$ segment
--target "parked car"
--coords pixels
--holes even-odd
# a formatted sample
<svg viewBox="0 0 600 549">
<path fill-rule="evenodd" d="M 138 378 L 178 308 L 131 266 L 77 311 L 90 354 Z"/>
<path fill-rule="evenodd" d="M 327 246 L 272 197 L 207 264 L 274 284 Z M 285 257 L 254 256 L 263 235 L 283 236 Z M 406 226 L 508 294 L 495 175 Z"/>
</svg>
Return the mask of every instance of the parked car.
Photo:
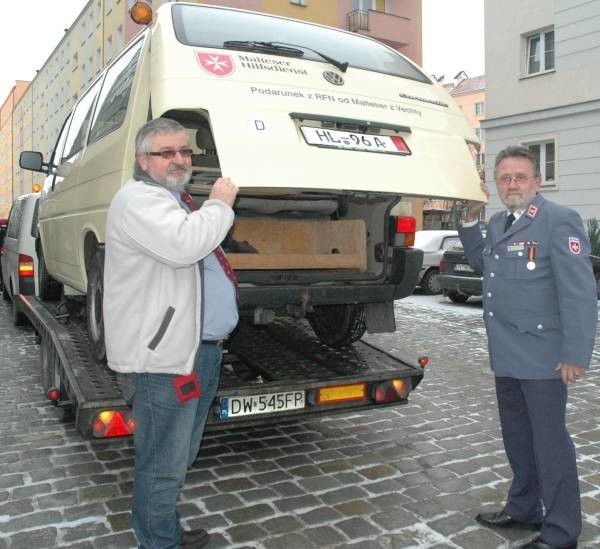
<svg viewBox="0 0 600 549">
<path fill-rule="evenodd" d="M 15 296 L 19 294 L 36 294 L 36 288 L 37 256 L 35 247 L 37 235 L 37 216 L 39 193 L 33 193 L 19 196 L 13 203 L 9 214 L 7 230 L 1 252 L 1 266 L 3 283 L 2 290 L 3 299 L 14 302 Z M 23 318 L 16 309 L 13 302 L 13 321 L 15 325 L 22 323 Z"/>
<path fill-rule="evenodd" d="M 1 261 L 2 249 L 5 236 L 8 223 L 8 218 L 1 218 L 0 221 L 0 291 L 3 287 L 3 282 L 1 265 Z"/>
<path fill-rule="evenodd" d="M 439 271 L 438 282 L 443 294 L 454 302 L 463 303 L 471 296 L 478 296 L 482 295 L 482 273 L 474 270 L 469 264 L 463 249 L 462 243 L 458 240 L 446 250 L 439 265 Z"/>
<path fill-rule="evenodd" d="M 419 274 L 417 285 L 421 288 L 424 293 L 428 295 L 434 295 L 442 293 L 438 279 L 440 262 L 442 258 L 444 251 L 450 247 L 460 242 L 457 231 L 455 230 L 424 230 L 415 232 L 415 242 L 414 247 L 421 249 L 424 253 L 422 268 Z"/>
<path fill-rule="evenodd" d="M 478 296 L 482 295 L 482 274 L 471 267 L 468 262 L 463 249 L 462 244 L 459 240 L 444 252 L 439 266 L 440 272 L 438 279 L 442 292 L 450 299 L 454 302 L 464 303 L 471 296 Z M 600 300 L 600 257 L 591 255 L 590 258 L 597 286 L 597 296 Z"/>
</svg>

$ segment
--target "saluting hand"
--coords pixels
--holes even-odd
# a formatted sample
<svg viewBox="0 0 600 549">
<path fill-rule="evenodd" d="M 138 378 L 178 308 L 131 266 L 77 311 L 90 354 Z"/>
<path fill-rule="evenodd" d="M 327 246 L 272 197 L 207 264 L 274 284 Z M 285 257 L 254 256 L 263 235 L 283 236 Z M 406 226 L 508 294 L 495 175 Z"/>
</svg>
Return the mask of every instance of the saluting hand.
<svg viewBox="0 0 600 549">
<path fill-rule="evenodd" d="M 217 199 L 223 201 L 232 208 L 239 188 L 232 182 L 230 178 L 218 178 L 213 185 L 208 199 Z"/>
<path fill-rule="evenodd" d="M 483 202 L 471 200 L 466 203 L 466 221 L 468 222 L 478 220 L 480 212 L 484 209 L 485 204 L 489 199 L 490 194 L 487 186 L 485 182 L 481 181 L 480 185 L 481 189 L 486 196 L 487 200 Z"/>
</svg>

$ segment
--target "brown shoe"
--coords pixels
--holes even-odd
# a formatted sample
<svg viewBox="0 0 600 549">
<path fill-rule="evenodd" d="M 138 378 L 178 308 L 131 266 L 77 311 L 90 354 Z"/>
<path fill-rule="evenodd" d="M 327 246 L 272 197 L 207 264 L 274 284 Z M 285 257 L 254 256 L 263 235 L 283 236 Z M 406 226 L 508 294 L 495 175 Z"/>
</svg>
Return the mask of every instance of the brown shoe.
<svg viewBox="0 0 600 549">
<path fill-rule="evenodd" d="M 199 528 L 200 529 L 188 530 L 182 529 L 181 543 L 181 547 L 192 548 L 198 548 L 206 546 L 210 542 L 210 537 L 207 531 L 203 529 Z"/>
</svg>

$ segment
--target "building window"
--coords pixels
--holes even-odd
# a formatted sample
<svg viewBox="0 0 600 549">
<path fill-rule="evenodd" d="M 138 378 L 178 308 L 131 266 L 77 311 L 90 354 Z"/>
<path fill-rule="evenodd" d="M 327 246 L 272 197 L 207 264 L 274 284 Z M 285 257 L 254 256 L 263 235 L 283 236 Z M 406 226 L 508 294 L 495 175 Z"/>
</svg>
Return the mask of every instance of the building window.
<svg viewBox="0 0 600 549">
<path fill-rule="evenodd" d="M 485 103 L 483 102 L 476 102 L 475 105 L 475 115 L 479 117 L 484 116 L 485 112 Z"/>
<path fill-rule="evenodd" d="M 527 74 L 535 74 L 554 70 L 555 66 L 554 30 L 545 32 L 537 33 L 527 37 Z"/>
<path fill-rule="evenodd" d="M 475 131 L 476 134 L 480 141 L 485 139 L 485 130 L 482 128 L 476 128 Z"/>
<path fill-rule="evenodd" d="M 485 163 L 485 157 L 484 153 L 477 153 L 475 157 L 475 162 L 477 166 L 483 166 Z"/>
<path fill-rule="evenodd" d="M 524 146 L 528 147 L 536 158 L 540 167 L 540 169 L 542 180 L 542 187 L 547 186 L 551 187 L 556 185 L 556 148 L 554 140 L 547 140 L 538 142 L 524 143 Z"/>
<path fill-rule="evenodd" d="M 355 10 L 366 11 L 371 10 L 375 10 L 375 0 L 353 0 L 352 5 L 352 9 Z"/>
</svg>

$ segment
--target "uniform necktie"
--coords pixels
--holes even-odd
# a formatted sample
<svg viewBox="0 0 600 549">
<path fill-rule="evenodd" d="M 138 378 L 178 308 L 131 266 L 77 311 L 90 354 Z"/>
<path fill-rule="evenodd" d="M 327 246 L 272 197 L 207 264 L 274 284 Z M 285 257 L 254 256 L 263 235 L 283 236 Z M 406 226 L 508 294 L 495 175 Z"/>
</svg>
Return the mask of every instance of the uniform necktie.
<svg viewBox="0 0 600 549">
<path fill-rule="evenodd" d="M 509 229 L 515 220 L 515 215 L 512 213 L 508 215 L 506 219 L 504 231 L 505 232 Z"/>
<path fill-rule="evenodd" d="M 236 290 L 236 296 L 238 293 L 238 280 L 228 259 L 224 251 L 223 251 L 220 246 L 213 250 L 218 261 L 226 275 L 233 284 Z M 194 201 L 190 194 L 183 190 L 180 194 L 182 202 L 188 207 L 190 211 L 195 211 L 199 209 L 198 205 Z"/>
</svg>

